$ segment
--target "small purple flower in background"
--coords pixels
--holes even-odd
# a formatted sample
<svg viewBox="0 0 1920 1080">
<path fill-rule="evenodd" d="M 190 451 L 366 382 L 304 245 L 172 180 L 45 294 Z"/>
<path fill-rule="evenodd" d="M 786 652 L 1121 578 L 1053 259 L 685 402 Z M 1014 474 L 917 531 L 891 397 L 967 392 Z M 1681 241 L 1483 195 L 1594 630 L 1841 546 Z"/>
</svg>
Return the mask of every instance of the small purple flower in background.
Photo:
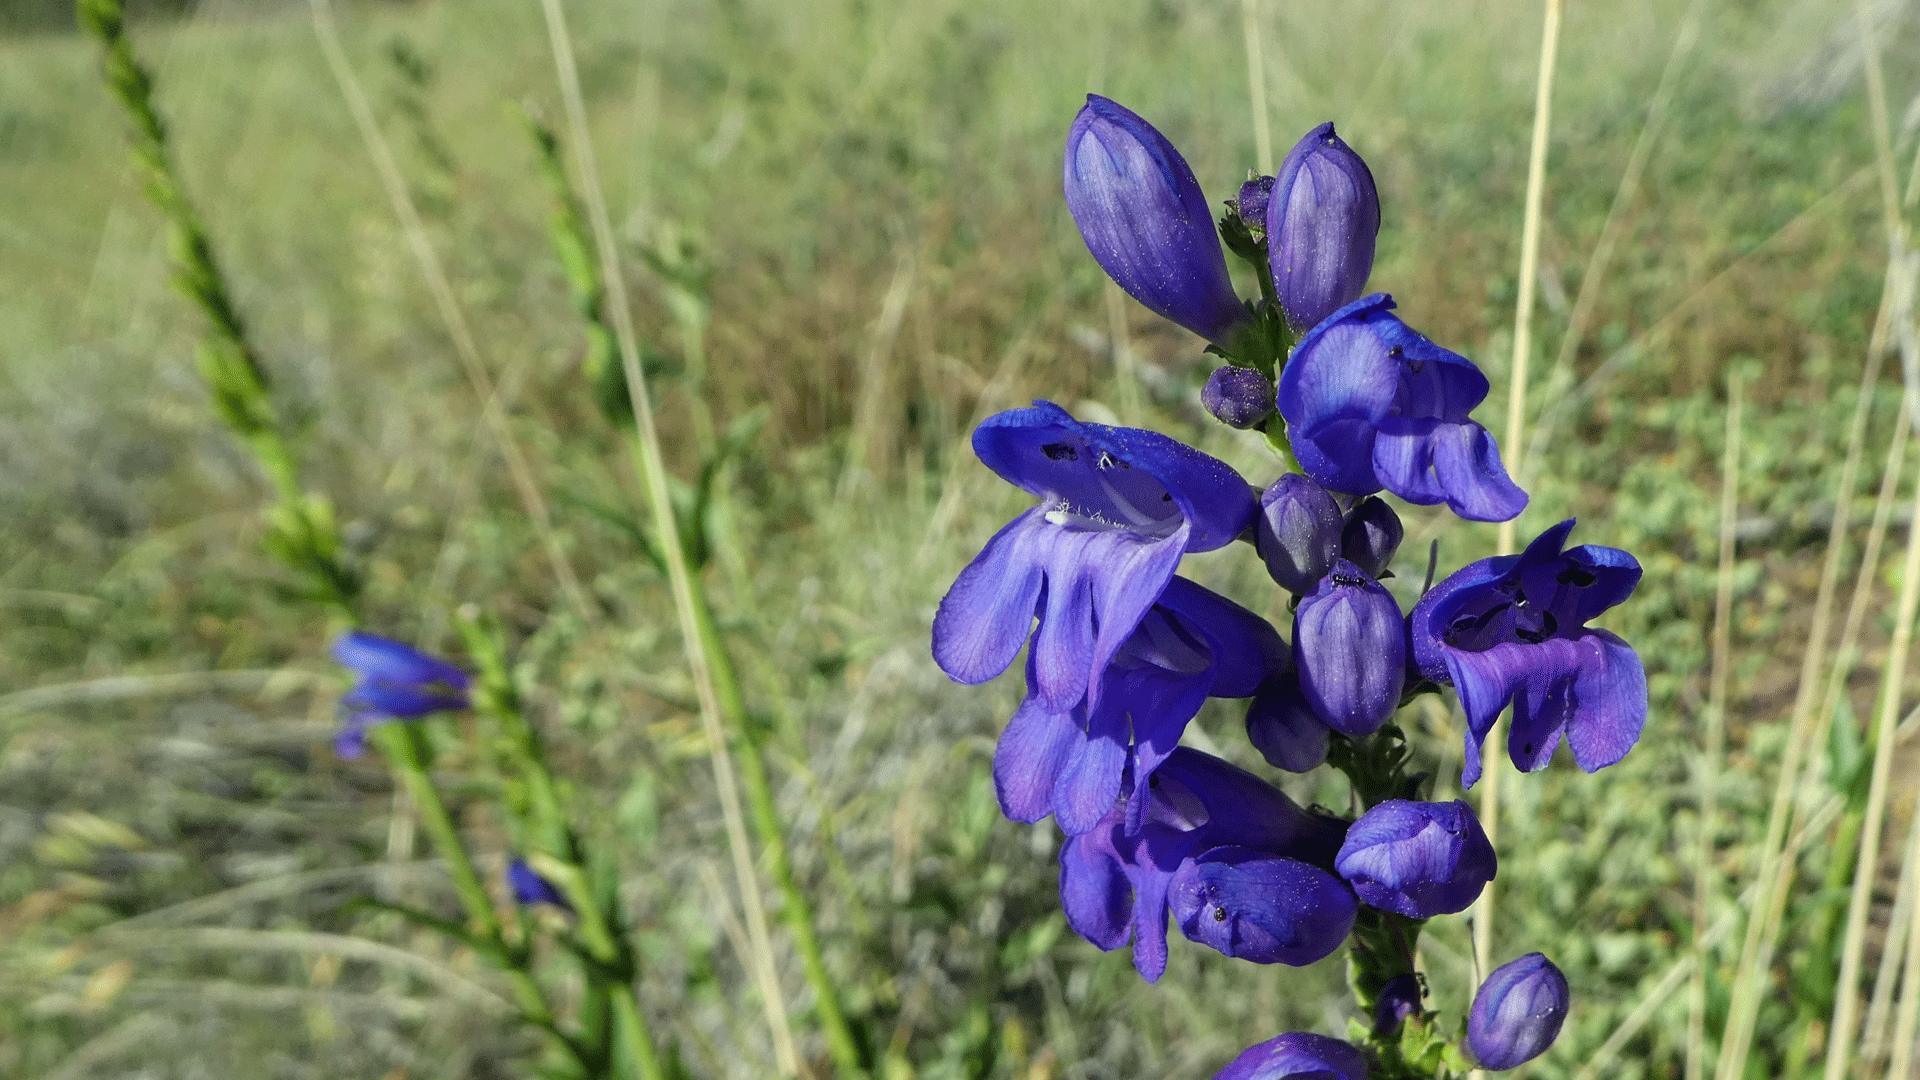
<svg viewBox="0 0 1920 1080">
<path fill-rule="evenodd" d="M 1150 982 L 1160 978 L 1167 961 L 1166 930 L 1170 908 L 1189 937 L 1230 955 L 1263 963 L 1310 964 L 1337 949 L 1351 928 L 1359 906 L 1347 886 L 1327 870 L 1347 823 L 1303 810 L 1275 788 L 1224 761 L 1181 746 L 1162 763 L 1150 787 L 1147 820 L 1136 836 L 1125 833 L 1122 807 L 1113 809 L 1095 830 L 1068 839 L 1060 853 L 1062 906 L 1070 928 L 1104 951 L 1133 943 L 1135 968 Z"/>
<path fill-rule="evenodd" d="M 1392 559 L 1404 537 L 1404 527 L 1391 507 L 1379 496 L 1368 496 L 1355 505 L 1345 516 L 1341 542 L 1341 556 L 1352 562 L 1368 575 L 1378 580 L 1384 578 Z"/>
<path fill-rule="evenodd" d="M 1067 205 L 1091 253 L 1112 279 L 1146 307 L 1222 347 L 1252 318 L 1232 287 L 1210 205 L 1185 160 L 1159 132 L 1137 115 L 1107 98 L 1091 95 L 1070 128 L 1064 163 L 1064 188 Z"/>
<path fill-rule="evenodd" d="M 1170 581 L 1183 553 L 1221 548 L 1245 530 L 1255 510 L 1251 487 L 1228 465 L 1156 432 L 1082 423 L 1054 404 L 1040 400 L 1032 408 L 1012 410 L 987 418 L 971 438 L 976 455 L 1000 476 L 1043 500 L 1002 529 L 959 575 L 939 606 L 933 625 L 932 654 L 947 675 L 967 685 L 988 681 L 1003 672 L 1026 642 L 1036 614 L 1041 623 L 1032 636 L 1030 687 L 1043 708 L 1065 713 L 1084 700 L 1089 711 L 1097 709 L 1101 674 Z"/>
<path fill-rule="evenodd" d="M 1397 602 L 1385 588 L 1345 559 L 1337 561 L 1316 589 L 1301 600 L 1295 612 L 1293 647 L 1301 689 L 1314 712 L 1332 728 L 1354 738 L 1364 738 L 1380 728 L 1398 707 L 1406 674 L 1404 625 Z"/>
<path fill-rule="evenodd" d="M 1473 903 L 1498 869 L 1495 853 L 1476 817 L 1465 802 L 1429 803 L 1387 799 L 1371 808 L 1350 828 L 1334 865 L 1363 901 L 1372 907 L 1419 919 L 1463 911 Z"/>
<path fill-rule="evenodd" d="M 1340 556 L 1343 522 L 1341 510 L 1331 494 L 1311 479 L 1301 474 L 1284 473 L 1260 495 L 1260 509 L 1255 521 L 1255 547 L 1274 581 L 1297 596 L 1313 591 Z"/>
<path fill-rule="evenodd" d="M 346 758 L 357 758 L 364 753 L 366 728 L 373 724 L 391 720 L 417 719 L 435 712 L 465 709 L 469 704 L 469 675 L 451 664 L 393 640 L 354 630 L 336 639 L 330 648 L 334 660 L 357 675 L 358 681 L 340 700 L 347 716 L 335 740 L 336 752 Z"/>
<path fill-rule="evenodd" d="M 1249 230 L 1257 229 L 1264 235 L 1266 225 L 1268 208 L 1274 187 L 1274 176 L 1256 176 L 1243 183 L 1234 202 L 1234 210 Z"/>
<path fill-rule="evenodd" d="M 1477 991 L 1468 1016 L 1466 1045 L 1485 1069 L 1508 1070 L 1544 1053 L 1556 1039 L 1568 1012 L 1571 991 L 1562 972 L 1541 954 L 1535 951 L 1497 968 Z"/>
<path fill-rule="evenodd" d="M 1362 496 L 1384 489 L 1420 506 L 1445 502 L 1454 513 L 1470 520 L 1503 521 L 1519 515 L 1528 497 L 1506 474 L 1492 436 L 1468 415 L 1488 395 L 1488 380 L 1469 360 L 1431 343 L 1388 312 L 1395 306 L 1387 294 L 1374 294 L 1341 308 L 1305 334 L 1281 373 L 1276 397 L 1297 460 L 1308 474 L 1331 490 Z"/>
<path fill-rule="evenodd" d="M 1029 662 L 1029 695 L 997 743 L 993 771 L 1003 812 L 1012 820 L 1033 823 L 1052 813 L 1065 833 L 1076 836 L 1096 828 L 1122 794 L 1123 778 L 1132 778 L 1125 829 L 1136 833 L 1145 819 L 1151 778 L 1207 697 L 1246 698 L 1286 663 L 1285 644 L 1265 619 L 1177 575 L 1102 672 L 1099 704 L 1090 709 L 1082 703 L 1064 712 L 1049 711 L 1034 690 L 1033 663 Z"/>
<path fill-rule="evenodd" d="M 1274 384 L 1260 371 L 1225 364 L 1213 372 L 1201 392 L 1202 406 L 1217 419 L 1231 427 L 1243 430 L 1253 428 L 1274 411 Z"/>
<path fill-rule="evenodd" d="M 1376 1035 L 1382 1038 L 1391 1038 L 1408 1018 L 1422 1015 L 1425 1011 L 1422 1003 L 1425 996 L 1425 989 L 1418 975 L 1410 973 L 1393 977 L 1386 982 L 1375 997 L 1374 1016 Z"/>
<path fill-rule="evenodd" d="M 1225 1068 L 1214 1076 L 1212 1080 L 1367 1080 L 1369 1073 L 1365 1058 L 1358 1049 L 1341 1040 L 1309 1033 L 1287 1033 L 1247 1049 Z"/>
<path fill-rule="evenodd" d="M 1625 551 L 1596 545 L 1560 550 L 1575 523 L 1570 519 L 1545 531 L 1520 554 L 1480 560 L 1453 574 L 1423 597 L 1408 620 L 1414 661 L 1425 678 L 1455 686 L 1468 721 L 1462 782 L 1469 787 L 1481 776 L 1481 742 L 1510 701 L 1514 707 L 1508 750 L 1515 767 L 1528 772 L 1546 767 L 1563 734 L 1581 768 L 1590 773 L 1621 760 L 1638 740 L 1648 714 L 1648 691 L 1643 667 L 1632 647 L 1611 632 L 1586 627 L 1586 622 L 1628 598 L 1641 578 L 1640 564 Z"/>
<path fill-rule="evenodd" d="M 1331 728 L 1314 712 L 1301 689 L 1297 672 L 1291 670 L 1270 679 L 1257 690 L 1246 715 L 1246 730 L 1251 743 L 1273 767 L 1295 772 L 1308 772 L 1325 761 L 1329 749 Z"/>
<path fill-rule="evenodd" d="M 1333 123 L 1323 123 L 1303 137 L 1287 155 L 1273 179 L 1265 217 L 1270 266 L 1281 306 L 1296 333 L 1306 332 L 1341 307 L 1360 297 L 1371 271 L 1381 216 L 1375 184 L 1366 163 L 1335 134 Z"/>
<path fill-rule="evenodd" d="M 515 858 L 509 862 L 506 875 L 516 903 L 522 906 L 529 906 L 544 903 L 572 912 L 572 906 L 554 884 L 536 872 L 523 859 Z"/>
</svg>

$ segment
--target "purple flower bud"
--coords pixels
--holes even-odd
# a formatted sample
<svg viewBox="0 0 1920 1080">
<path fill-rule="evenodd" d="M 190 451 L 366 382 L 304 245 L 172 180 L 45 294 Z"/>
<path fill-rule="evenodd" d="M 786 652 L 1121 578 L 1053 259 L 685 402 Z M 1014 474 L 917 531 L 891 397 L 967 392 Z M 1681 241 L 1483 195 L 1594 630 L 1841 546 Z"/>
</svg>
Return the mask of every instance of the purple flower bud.
<svg viewBox="0 0 1920 1080">
<path fill-rule="evenodd" d="M 1215 1075 L 1214 1080 L 1368 1080 L 1368 1068 L 1363 1054 L 1350 1044 L 1330 1037 L 1307 1033 L 1287 1033 L 1247 1049 L 1225 1068 Z"/>
<path fill-rule="evenodd" d="M 1252 318 L 1232 287 L 1210 205 L 1185 160 L 1161 134 L 1139 116 L 1106 98 L 1091 95 L 1071 126 L 1065 154 L 1064 187 L 1068 207 L 1094 257 L 1113 280 L 1146 307 L 1217 344 L 1226 344 L 1234 330 Z"/>
<path fill-rule="evenodd" d="M 1384 575 L 1404 536 L 1404 528 L 1396 513 L 1385 501 L 1376 496 L 1370 496 L 1360 501 L 1346 516 L 1341 539 L 1341 555 L 1358 566 L 1370 576 L 1379 579 Z"/>
<path fill-rule="evenodd" d="M 1274 179 L 1266 220 L 1270 264 L 1281 305 L 1295 332 L 1304 332 L 1361 295 L 1371 271 L 1380 219 L 1379 201 L 1371 173 L 1360 157 L 1335 135 L 1333 124 L 1326 122 L 1307 134 L 1288 154 Z"/>
<path fill-rule="evenodd" d="M 1484 1067 L 1495 1070 L 1511 1069 L 1545 1052 L 1556 1038 L 1567 1015 L 1571 995 L 1565 975 L 1540 953 L 1535 951 L 1497 968 L 1482 985 L 1473 1001 L 1467 1023 L 1467 1047 Z"/>
<path fill-rule="evenodd" d="M 1257 176 L 1243 184 L 1238 194 L 1235 208 L 1242 221 L 1251 228 L 1265 232 L 1268 208 L 1274 186 L 1274 178 L 1270 176 Z"/>
<path fill-rule="evenodd" d="M 1387 590 L 1352 563 L 1340 559 L 1316 589 L 1301 601 L 1295 613 L 1293 644 L 1302 690 L 1313 711 L 1332 728 L 1357 739 L 1377 730 L 1397 708 L 1406 673 L 1404 631 L 1398 604 Z"/>
<path fill-rule="evenodd" d="M 1297 674 L 1290 672 L 1264 682 L 1250 703 L 1246 717 L 1247 733 L 1250 741 L 1272 766 L 1294 772 L 1307 772 L 1325 761 L 1329 747 L 1329 729 L 1307 702 L 1301 689 Z"/>
<path fill-rule="evenodd" d="M 523 859 L 515 858 L 509 862 L 506 876 L 516 902 L 523 907 L 541 903 L 550 904 L 571 912 L 573 908 L 554 884 L 536 872 Z"/>
<path fill-rule="evenodd" d="M 1466 910 L 1495 875 L 1497 862 L 1492 845 L 1466 802 L 1436 803 L 1386 800 L 1369 809 L 1349 830 L 1334 866 L 1366 903 L 1376 908 L 1419 919 Z"/>
<path fill-rule="evenodd" d="M 1227 365 L 1215 370 L 1202 390 L 1202 403 L 1209 413 L 1228 426 L 1243 430 L 1256 426 L 1275 410 L 1275 386 L 1267 377 L 1253 369 Z"/>
<path fill-rule="evenodd" d="M 1376 995 L 1374 1009 L 1376 1036 L 1391 1038 L 1407 1018 L 1421 1016 L 1424 1011 L 1422 1000 L 1425 994 L 1419 975 L 1409 973 L 1396 976 L 1388 980 Z"/>
<path fill-rule="evenodd" d="M 1290 473 L 1281 475 L 1260 497 L 1260 513 L 1255 520 L 1255 546 L 1274 581 L 1297 596 L 1310 592 L 1325 577 L 1340 556 L 1342 516 L 1338 505 L 1327 491 L 1305 475 Z"/>
<path fill-rule="evenodd" d="M 1221 846 L 1183 865 L 1168 884 L 1168 906 L 1186 936 L 1230 956 L 1257 962 L 1307 966 L 1331 954 L 1345 941 L 1359 910 L 1351 891 L 1334 875 L 1302 861 L 1250 847 Z"/>
</svg>

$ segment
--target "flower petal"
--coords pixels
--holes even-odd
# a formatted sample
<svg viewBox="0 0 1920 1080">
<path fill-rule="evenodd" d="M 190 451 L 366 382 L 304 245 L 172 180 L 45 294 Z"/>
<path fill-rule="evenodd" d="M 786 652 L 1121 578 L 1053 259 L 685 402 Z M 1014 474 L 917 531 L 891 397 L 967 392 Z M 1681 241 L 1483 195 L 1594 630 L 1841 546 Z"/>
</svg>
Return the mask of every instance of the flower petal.
<svg viewBox="0 0 1920 1080">
<path fill-rule="evenodd" d="M 1053 812 L 1056 780 L 1087 736 L 1068 713 L 1049 712 L 1032 696 L 1023 702 L 996 744 L 993 767 L 996 791 L 1003 813 L 1011 820 L 1027 823 L 1037 822 Z"/>
<path fill-rule="evenodd" d="M 1043 531 L 1052 529 L 1044 519 L 1045 507 L 1034 507 L 1002 528 L 958 576 L 939 605 L 933 624 L 932 651 L 936 662 L 949 677 L 964 684 L 984 683 L 1003 672 L 1026 642 L 1045 579 L 1040 553 L 1043 549 Z"/>
<path fill-rule="evenodd" d="M 1132 914 L 1132 888 L 1112 840 L 1113 828 L 1105 828 L 1069 838 L 1060 851 L 1061 876 L 1060 887 L 1062 908 L 1069 927 L 1100 949 L 1110 951 L 1126 944 L 1131 934 Z"/>
<path fill-rule="evenodd" d="M 1632 647 L 1608 631 L 1593 629 L 1571 640 L 1558 639 L 1548 642 L 1569 666 L 1562 675 L 1537 687 L 1531 679 L 1525 693 L 1516 696 L 1515 714 L 1510 739 L 1510 754 L 1517 766 L 1529 771 L 1545 766 L 1563 730 L 1579 766 L 1590 773 L 1621 760 L 1637 742 L 1646 721 L 1649 699 L 1644 669 Z"/>
</svg>

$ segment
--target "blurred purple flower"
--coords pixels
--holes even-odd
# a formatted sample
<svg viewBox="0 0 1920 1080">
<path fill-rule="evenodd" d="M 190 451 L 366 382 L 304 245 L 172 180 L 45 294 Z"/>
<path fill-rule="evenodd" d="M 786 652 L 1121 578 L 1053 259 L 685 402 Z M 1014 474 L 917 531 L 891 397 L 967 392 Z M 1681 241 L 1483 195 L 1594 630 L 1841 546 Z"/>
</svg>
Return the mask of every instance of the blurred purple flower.
<svg viewBox="0 0 1920 1080">
<path fill-rule="evenodd" d="M 1419 920 L 1466 910 L 1496 873 L 1497 859 L 1484 831 L 1466 802 L 1436 803 L 1386 800 L 1369 809 L 1349 830 L 1336 860 L 1336 868 L 1365 904 Z"/>
<path fill-rule="evenodd" d="M 1114 281 L 1149 309 L 1224 347 L 1238 328 L 1251 322 L 1251 315 L 1232 287 L 1210 205 L 1185 160 L 1159 132 L 1137 115 L 1107 98 L 1091 95 L 1070 128 L 1064 163 L 1064 188 L 1067 205 L 1091 253 Z"/>
<path fill-rule="evenodd" d="M 1323 123 L 1303 137 L 1287 155 L 1273 179 L 1265 217 L 1270 265 L 1281 306 L 1296 333 L 1306 332 L 1343 306 L 1360 297 L 1371 271 L 1381 216 L 1374 180 L 1363 160 L 1335 134 L 1333 123 Z"/>
<path fill-rule="evenodd" d="M 1362 496 L 1384 489 L 1418 505 L 1445 503 L 1461 518 L 1502 522 L 1520 514 L 1528 497 L 1506 474 L 1491 435 L 1468 415 L 1488 394 L 1488 380 L 1469 360 L 1431 343 L 1388 312 L 1395 306 L 1383 292 L 1349 303 L 1318 324 L 1302 338 L 1280 375 L 1276 400 L 1297 459 L 1305 472 L 1331 490 Z"/>
<path fill-rule="evenodd" d="M 1270 679 L 1259 688 L 1249 706 L 1245 722 L 1250 742 L 1272 766 L 1294 772 L 1307 772 L 1324 762 L 1329 750 L 1331 729 L 1314 711 L 1301 689 L 1297 672 L 1289 670 Z"/>
<path fill-rule="evenodd" d="M 553 905 L 570 912 L 574 910 L 572 906 L 554 884 L 536 872 L 523 860 L 516 857 L 510 861 L 507 870 L 507 879 L 517 904 L 527 906 L 543 903 Z"/>
<path fill-rule="evenodd" d="M 1165 969 L 1167 920 L 1170 910 L 1187 936 L 1229 955 L 1261 963 L 1310 964 L 1337 950 L 1351 928 L 1359 907 L 1347 885 L 1326 870 L 1346 823 L 1302 810 L 1277 789 L 1221 760 L 1182 746 L 1165 758 L 1150 784 L 1147 820 L 1136 835 L 1126 834 L 1121 806 L 1111 811 L 1092 832 L 1069 838 L 1061 852 L 1061 898 L 1069 927 L 1105 951 L 1133 943 L 1135 968 L 1149 981 L 1156 981 Z"/>
<path fill-rule="evenodd" d="M 1468 721 L 1462 782 L 1469 787 L 1481 776 L 1481 742 L 1510 701 L 1515 706 L 1507 750 L 1516 768 L 1531 772 L 1546 766 L 1564 734 L 1579 767 L 1590 773 L 1620 760 L 1638 740 L 1647 716 L 1648 694 L 1644 668 L 1631 646 L 1610 632 L 1587 627 L 1585 623 L 1629 597 L 1642 575 L 1638 562 L 1625 551 L 1593 544 L 1561 551 L 1575 521 L 1568 520 L 1543 532 L 1521 554 L 1483 559 L 1455 572 L 1423 597 L 1408 620 L 1414 662 L 1426 678 L 1455 686 Z"/>
<path fill-rule="evenodd" d="M 389 720 L 417 719 L 435 712 L 463 709 L 469 706 L 469 675 L 448 662 L 426 654 L 400 642 L 354 630 L 336 639 L 330 648 L 334 660 L 357 675 L 358 682 L 340 699 L 346 717 L 335 739 L 336 752 L 346 758 L 357 758 L 364 753 L 366 727 Z"/>
<path fill-rule="evenodd" d="M 1184 552 L 1219 549 L 1245 530 L 1255 510 L 1252 490 L 1228 465 L 1156 432 L 1082 423 L 1051 402 L 1037 401 L 1033 407 L 998 413 L 975 428 L 973 450 L 995 473 L 1043 500 L 998 532 L 957 578 L 939 606 L 933 625 L 932 655 L 949 677 L 968 685 L 988 681 L 1004 671 L 1027 640 L 1035 616 L 1041 621 L 1032 637 L 1030 685 L 1040 708 L 1063 714 L 1084 701 L 1089 712 L 1098 708 L 1102 673 L 1168 584 Z"/>
<path fill-rule="evenodd" d="M 1013 820 L 1033 823 L 1052 813 L 1065 833 L 1076 836 L 1096 828 L 1122 793 L 1123 777 L 1132 779 L 1125 830 L 1136 833 L 1146 817 L 1150 780 L 1207 697 L 1246 698 L 1286 663 L 1285 643 L 1263 618 L 1177 575 L 1102 672 L 1099 704 L 1089 709 L 1083 702 L 1061 713 L 1047 710 L 1034 688 L 1032 650 L 1029 654 L 1029 695 L 1000 738 L 994 758 L 994 777 L 1003 812 Z"/>
</svg>

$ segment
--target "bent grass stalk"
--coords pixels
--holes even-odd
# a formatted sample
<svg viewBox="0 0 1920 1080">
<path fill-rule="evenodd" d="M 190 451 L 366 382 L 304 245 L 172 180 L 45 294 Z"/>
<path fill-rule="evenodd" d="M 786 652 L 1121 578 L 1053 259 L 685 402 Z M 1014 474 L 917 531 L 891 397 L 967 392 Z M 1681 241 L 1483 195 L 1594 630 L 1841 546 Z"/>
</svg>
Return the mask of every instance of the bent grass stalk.
<svg viewBox="0 0 1920 1080">
<path fill-rule="evenodd" d="M 1512 456 L 1506 465 L 1515 476 L 1524 465 L 1520 455 L 1524 433 L 1531 329 L 1551 108 L 1562 0 L 1546 0 L 1545 4 L 1523 226 L 1505 445 Z M 1489 843 L 1498 848 L 1502 754 L 1498 751 L 1504 736 L 1505 722 L 1497 719 L 1485 742 L 1495 749 L 1486 758 L 1479 816 Z M 1496 904 L 1495 882 L 1489 881 L 1471 910 L 1476 981 L 1492 970 L 1493 914 Z M 1510 554 L 1516 550 L 1515 521 L 1509 520 L 1499 524 L 1497 554 Z M 1483 1076 L 1485 1072 L 1475 1069 L 1473 1076 Z"/>
<path fill-rule="evenodd" d="M 1825 667 L 1833 601 L 1872 399 L 1886 353 L 1887 339 L 1896 308 L 1911 305 L 1899 295 L 1913 286 L 1896 258 L 1890 258 L 1883 284 L 1883 291 L 1864 363 L 1820 579 L 1795 698 L 1789 717 L 1787 742 L 1771 805 L 1756 876 L 1763 892 L 1754 906 L 1733 978 L 1727 1020 L 1721 1039 L 1719 1080 L 1734 1080 L 1744 1073 L 1780 925 L 1797 866 L 1779 851 L 1791 816 L 1798 818 L 1795 795 L 1802 782 L 1803 761 L 1810 772 L 1809 751 L 1835 712 L 1851 663 L 1848 657 L 1859 627 L 1900 463 L 1896 454 L 1890 452 L 1874 523 L 1860 570 L 1829 689 L 1818 713 L 1820 673 Z M 1899 210 L 1891 183 L 1890 151 L 1877 153 L 1878 165 L 1859 169 L 1843 188 L 1878 169 L 1891 244 L 1898 233 Z M 1887 146 L 1883 126 L 1874 133 L 1877 152 Z M 1799 221 L 1842 190 L 1838 188 L 1794 220 Z M 1730 267 L 1693 295 L 1699 297 L 1734 268 Z M 1894 438 L 1897 449 L 1911 415 L 1903 418 Z M 1866 54 L 1873 59 L 1869 80 L 1877 78 L 1877 54 L 1869 47 Z M 1884 96 L 1878 107 L 1884 119 Z"/>
<path fill-rule="evenodd" d="M 342 93 L 421 274 L 452 343 L 472 391 L 503 458 L 516 493 L 544 549 L 562 595 L 578 617 L 590 620 L 594 611 L 554 530 L 551 512 L 526 456 L 515 437 L 494 390 L 494 381 L 480 355 L 477 343 L 386 139 L 379 127 L 367 98 L 345 54 L 333 16 L 331 0 L 310 0 L 310 8 L 317 36 L 330 71 Z"/>
<path fill-rule="evenodd" d="M 678 531 L 667 476 L 605 198 L 602 193 L 570 37 L 559 0 L 542 0 L 580 175 L 583 195 L 608 292 L 608 303 L 635 418 L 637 463 L 647 490 L 673 595 L 687 660 L 699 700 L 702 723 L 708 740 L 749 931 L 766 967 L 771 967 L 770 947 L 766 944 L 765 917 L 748 848 L 724 724 L 729 721 L 740 736 L 733 743 L 740 755 L 747 793 L 775 881 L 782 893 L 788 926 L 815 994 L 815 1010 L 838 1072 L 852 1078 L 866 1073 L 813 930 L 811 905 L 795 880 L 761 756 L 751 734 L 738 685 L 698 578 L 691 572 Z M 776 994 L 766 1002 L 777 1041 L 788 1028 L 783 1001 Z M 796 1054 L 792 1065 L 805 1069 Z"/>
</svg>

